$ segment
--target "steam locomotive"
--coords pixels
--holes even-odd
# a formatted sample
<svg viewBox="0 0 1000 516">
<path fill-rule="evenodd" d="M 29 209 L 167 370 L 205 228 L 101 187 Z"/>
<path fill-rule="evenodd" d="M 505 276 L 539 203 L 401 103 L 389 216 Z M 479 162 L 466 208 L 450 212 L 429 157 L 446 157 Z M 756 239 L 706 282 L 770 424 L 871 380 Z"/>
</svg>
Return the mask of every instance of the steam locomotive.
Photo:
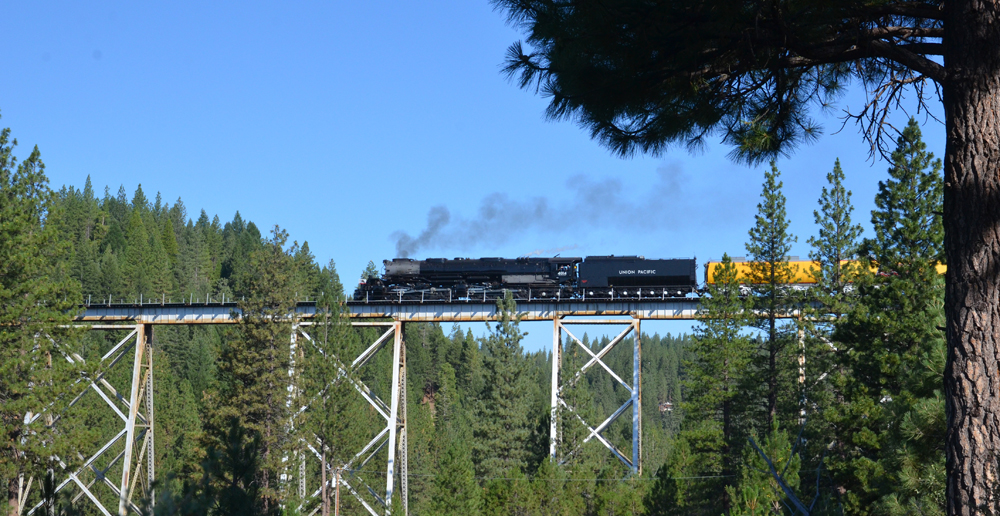
<svg viewBox="0 0 1000 516">
<path fill-rule="evenodd" d="M 383 261 L 385 271 L 381 277 L 371 277 L 360 283 L 354 294 L 354 300 L 359 302 L 450 301 L 493 301 L 510 292 L 516 300 L 611 299 L 655 299 L 684 296 L 697 290 L 696 264 L 694 259 L 646 259 L 641 256 L 590 256 L 585 258 L 575 257 L 543 257 L 455 259 L 431 258 L 423 260 L 400 258 Z"/>
</svg>

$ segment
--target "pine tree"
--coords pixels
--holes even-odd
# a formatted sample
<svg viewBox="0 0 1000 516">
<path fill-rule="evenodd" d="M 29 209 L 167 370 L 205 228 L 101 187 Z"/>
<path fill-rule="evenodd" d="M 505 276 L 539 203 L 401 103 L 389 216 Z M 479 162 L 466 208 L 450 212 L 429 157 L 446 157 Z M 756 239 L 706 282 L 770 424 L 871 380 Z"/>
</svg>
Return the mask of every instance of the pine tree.
<svg viewBox="0 0 1000 516">
<path fill-rule="evenodd" d="M 176 267 L 178 259 L 179 249 L 173 222 L 168 217 L 164 217 L 161 221 L 161 230 L 160 235 L 164 250 L 169 260 L 171 268 Z"/>
<path fill-rule="evenodd" d="M 458 514 L 470 516 L 477 516 L 480 512 L 481 503 L 480 490 L 474 476 L 474 465 L 467 444 L 462 442 L 457 435 L 446 433 L 444 437 L 446 443 L 442 452 L 432 490 L 429 508 L 431 514 Z"/>
<path fill-rule="evenodd" d="M 473 455 L 479 476 L 501 477 L 516 471 L 523 471 L 529 457 L 527 446 L 531 431 L 529 416 L 530 406 L 527 366 L 520 343 L 524 334 L 520 329 L 514 301 L 509 291 L 497 304 L 498 321 L 484 341 L 485 354 L 483 366 L 484 388 L 477 406 L 474 430 Z"/>
<path fill-rule="evenodd" d="M 842 402 L 829 407 L 824 417 L 837 428 L 836 453 L 831 454 L 830 470 L 839 488 L 845 491 L 845 509 L 869 508 L 881 500 L 886 504 L 899 485 L 896 467 L 910 460 L 897 455 L 913 448 L 902 420 L 934 422 L 918 413 L 937 397 L 944 364 L 944 338 L 939 328 L 943 322 L 943 283 L 934 266 L 942 256 L 940 163 L 925 151 L 918 126 L 912 119 L 897 141 L 887 181 L 881 182 L 872 217 L 875 238 L 865 240 L 862 247 L 873 267 L 878 266 L 879 274 L 864 273 L 857 279 L 858 301 L 834 332 L 834 340 L 845 345 L 838 358 L 842 372 L 831 380 Z M 921 430 L 936 447 L 912 458 L 922 464 L 908 469 L 931 473 L 944 462 L 943 427 L 931 424 Z M 944 489 L 943 483 L 924 486 L 921 503 L 931 509 L 931 500 Z M 928 479 L 939 478 L 929 473 Z"/>
<path fill-rule="evenodd" d="M 941 217 L 943 190 L 943 182 L 941 176 L 942 163 L 926 150 L 926 145 L 922 140 L 919 126 L 912 117 L 897 141 L 897 147 L 891 155 L 892 165 L 889 170 L 890 180 L 879 182 L 879 190 L 875 200 L 876 208 L 872 213 L 872 223 L 875 230 L 874 238 L 864 240 L 863 249 L 887 273 L 894 270 L 898 275 L 908 271 L 897 270 L 898 266 L 916 258 L 933 261 L 943 259 L 943 229 Z"/>
<path fill-rule="evenodd" d="M 125 295 L 125 288 L 124 278 L 116 256 L 112 251 L 110 247 L 106 247 L 99 262 L 100 272 L 98 292 L 102 300 L 108 296 L 108 302 L 116 302 L 121 296 Z"/>
<path fill-rule="evenodd" d="M 847 346 L 834 340 L 835 327 L 841 323 L 857 301 L 859 275 L 865 273 L 857 261 L 861 226 L 851 222 L 851 192 L 844 187 L 844 173 L 837 159 L 832 171 L 827 174 L 828 186 L 823 188 L 818 202 L 821 209 L 814 211 L 815 222 L 819 228 L 818 235 L 808 240 L 812 248 L 809 257 L 820 266 L 811 270 L 817 284 L 809 290 L 809 300 L 816 304 L 803 310 L 806 316 L 800 322 L 805 339 L 807 361 L 804 370 L 806 382 L 802 394 L 808 405 L 820 409 L 807 414 L 807 424 L 810 437 L 807 446 L 808 452 L 802 454 L 808 461 L 807 474 L 822 468 L 827 452 L 826 446 L 837 438 L 838 422 L 827 419 L 827 407 L 841 405 L 844 401 L 834 388 L 832 382 L 846 374 L 845 364 L 838 357 L 838 352 Z"/>
<path fill-rule="evenodd" d="M 157 476 L 167 479 L 165 487 L 174 492 L 180 492 L 184 480 L 196 479 L 199 473 L 198 466 L 202 458 L 198 445 L 202 438 L 201 425 L 194 392 L 189 381 L 177 377 L 173 369 L 169 367 L 170 359 L 164 352 L 157 350 L 154 362 L 155 371 L 156 425 L 156 454 Z M 162 344 L 162 338 L 158 337 L 158 345 Z"/>
<path fill-rule="evenodd" d="M 72 275 L 75 279 L 81 283 L 82 293 L 85 298 L 89 296 L 100 295 L 99 285 L 100 273 L 99 264 L 96 247 L 87 237 L 82 231 L 76 239 Z"/>
<path fill-rule="evenodd" d="M 0 438 L 0 481 L 7 493 L 8 513 L 17 514 L 19 480 L 27 483 L 31 478 L 40 483 L 56 455 L 63 457 L 70 468 L 76 467 L 76 454 L 72 451 L 82 443 L 65 434 L 65 429 L 45 424 L 52 414 L 58 414 L 72 397 L 64 394 L 73 384 L 85 372 L 63 358 L 63 353 L 82 353 L 77 334 L 65 327 L 80 299 L 80 285 L 68 275 L 69 243 L 58 238 L 58 214 L 37 146 L 20 164 L 13 153 L 17 140 L 11 140 L 9 128 L 0 131 Z M 27 421 L 40 411 L 46 411 L 42 418 L 29 425 Z"/>
<path fill-rule="evenodd" d="M 808 243 L 814 248 L 810 253 L 810 259 L 819 264 L 819 268 L 812 271 L 817 283 L 814 295 L 823 306 L 824 314 L 829 314 L 839 319 L 848 308 L 844 305 L 848 288 L 857 272 L 847 261 L 856 260 L 862 229 L 860 225 L 851 223 L 851 215 L 853 208 L 851 201 L 851 192 L 844 187 L 843 182 L 845 176 L 838 158 L 833 169 L 827 176 L 829 188 L 823 187 L 819 202 L 820 210 L 814 212 L 815 221 L 820 230 L 818 236 L 809 238 Z"/>
<path fill-rule="evenodd" d="M 484 384 L 483 371 L 483 355 L 475 338 L 469 328 L 464 336 L 461 345 L 459 367 L 456 371 L 457 384 L 464 394 L 466 400 L 472 401 L 480 398 Z"/>
<path fill-rule="evenodd" d="M 779 181 L 780 173 L 773 160 L 765 177 L 754 225 L 750 230 L 746 249 L 752 261 L 749 275 L 754 309 L 759 314 L 756 324 L 764 333 L 760 360 L 756 367 L 760 373 L 764 396 L 765 428 L 770 428 L 778 416 L 783 400 L 779 400 L 794 361 L 789 351 L 792 341 L 787 328 L 779 326 L 777 318 L 788 313 L 795 302 L 788 287 L 795 273 L 788 262 L 792 243 L 798 240 L 788 232 L 789 222 L 786 216 L 786 200 L 782 192 L 783 183 Z"/>
<path fill-rule="evenodd" d="M 621 480 L 609 478 L 604 480 L 596 494 L 594 513 L 611 516 L 638 516 L 646 514 L 643 504 L 644 488 L 647 483 L 643 477 L 631 477 Z"/>
<path fill-rule="evenodd" d="M 682 434 L 672 442 L 671 452 L 666 462 L 659 467 L 652 485 L 644 500 L 647 516 L 669 516 L 695 514 L 713 515 L 723 513 L 718 495 L 725 492 L 724 487 L 713 481 L 714 474 L 704 476 L 691 473 L 698 471 L 717 469 L 717 464 L 704 464 L 696 442 L 689 441 L 686 435 Z"/>
<path fill-rule="evenodd" d="M 308 298 L 315 300 L 316 296 L 321 293 L 320 289 L 322 281 L 321 276 L 321 268 L 317 265 L 314 257 L 309 248 L 308 242 L 303 242 L 302 247 L 297 247 L 293 258 L 295 266 L 297 291 L 301 300 Z"/>
<path fill-rule="evenodd" d="M 586 362 L 591 357 L 582 353 L 579 344 L 568 338 L 564 345 L 562 370 L 568 373 L 562 380 L 562 400 L 568 408 L 560 406 L 556 412 L 558 433 L 560 441 L 557 445 L 557 460 L 578 467 L 593 460 L 595 448 L 602 448 L 597 452 L 603 452 L 603 446 L 595 440 L 588 445 L 583 442 L 589 435 L 589 430 L 580 422 L 580 418 L 592 426 L 598 420 L 598 412 L 589 379 L 593 376 L 583 375 L 576 379 L 575 374 Z M 581 343 L 586 347 L 590 347 L 589 335 L 584 334 Z"/>
<path fill-rule="evenodd" d="M 361 275 L 361 281 L 364 281 L 370 278 L 379 278 L 379 271 L 377 267 L 373 261 L 369 261 Z"/>
<path fill-rule="evenodd" d="M 130 215 L 132 210 L 132 206 L 128 200 L 124 185 L 120 185 L 120 187 L 116 197 L 110 197 L 106 188 L 106 202 L 107 208 L 113 220 L 117 222 L 119 228 L 126 228 L 128 224 Z"/>
<path fill-rule="evenodd" d="M 125 294 L 137 300 L 141 294 L 147 298 L 153 290 L 152 274 L 151 253 L 149 242 L 149 235 L 144 224 L 139 210 L 133 210 L 129 220 L 128 228 L 125 234 L 127 243 L 123 268 L 125 283 Z"/>
<path fill-rule="evenodd" d="M 171 271 L 171 261 L 163 245 L 160 232 L 151 232 L 150 237 L 149 253 L 145 261 L 148 267 L 151 289 L 150 294 L 163 300 L 173 289 L 173 275 Z"/>
<path fill-rule="evenodd" d="M 209 442 L 218 447 L 224 446 L 229 430 L 227 421 L 234 420 L 243 428 L 259 437 L 259 469 L 256 480 L 264 511 L 276 510 L 280 500 L 278 473 L 283 467 L 281 461 L 289 444 L 287 428 L 289 409 L 286 405 L 289 382 L 289 367 L 290 337 L 287 317 L 294 307 L 291 260 L 285 248 L 287 233 L 276 226 L 266 244 L 251 255 L 246 271 L 238 280 L 241 316 L 238 326 L 229 336 L 220 356 L 218 371 L 218 391 L 211 394 L 208 401 L 210 417 L 207 426 Z"/>
<path fill-rule="evenodd" d="M 210 449 L 207 474 L 215 484 L 208 492 L 208 499 L 212 501 L 211 514 L 218 516 L 242 515 L 255 516 L 276 516 L 282 513 L 280 506 L 268 497 L 266 483 L 261 482 L 261 477 L 266 475 L 266 467 L 263 463 L 263 438 L 259 433 L 242 425 L 238 418 L 232 417 L 226 419 L 225 429 L 218 444 Z"/>
<path fill-rule="evenodd" d="M 681 405 L 685 415 L 685 427 L 681 435 L 681 448 L 689 450 L 688 454 L 681 454 L 671 467 L 661 469 L 661 474 L 673 476 L 719 476 L 714 480 L 704 481 L 690 486 L 665 477 L 659 481 L 674 486 L 662 488 L 674 493 L 680 509 L 726 511 L 730 502 L 722 490 L 727 478 L 735 473 L 743 443 L 748 434 L 747 419 L 748 408 L 745 402 L 748 371 L 753 359 L 753 343 L 743 332 L 749 320 L 748 301 L 741 297 L 736 269 L 728 255 L 724 255 L 715 272 L 716 284 L 708 286 L 708 295 L 702 298 L 702 306 L 694 342 L 690 349 L 692 359 L 686 365 L 687 372 L 685 402 Z M 689 456 L 697 458 L 686 464 Z M 724 495 L 714 497 L 711 492 Z"/>
<path fill-rule="evenodd" d="M 132 209 L 139 212 L 140 215 L 144 215 L 145 213 L 149 212 L 151 207 L 148 200 L 143 191 L 140 183 L 138 184 L 131 203 Z"/>
<path fill-rule="evenodd" d="M 337 272 L 335 262 L 331 259 L 326 266 L 321 269 L 319 282 L 320 288 L 319 293 L 321 300 L 323 296 L 333 296 L 333 298 L 340 300 L 344 299 L 344 288 Z"/>
<path fill-rule="evenodd" d="M 120 253 L 123 257 L 126 247 L 126 240 L 123 226 L 116 220 L 112 219 L 109 225 L 107 234 L 101 244 L 101 250 L 109 249 L 116 253 Z"/>
</svg>

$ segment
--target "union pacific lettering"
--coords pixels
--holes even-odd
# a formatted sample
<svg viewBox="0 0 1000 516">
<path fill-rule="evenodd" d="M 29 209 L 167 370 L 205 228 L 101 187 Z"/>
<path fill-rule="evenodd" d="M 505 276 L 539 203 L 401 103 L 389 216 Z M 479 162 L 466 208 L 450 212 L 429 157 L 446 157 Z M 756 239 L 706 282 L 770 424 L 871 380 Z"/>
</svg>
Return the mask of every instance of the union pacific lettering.
<svg viewBox="0 0 1000 516">
<path fill-rule="evenodd" d="M 619 273 L 621 275 L 633 275 L 637 274 L 642 275 L 656 275 L 656 269 L 652 270 L 646 269 L 648 270 L 620 270 Z"/>
</svg>

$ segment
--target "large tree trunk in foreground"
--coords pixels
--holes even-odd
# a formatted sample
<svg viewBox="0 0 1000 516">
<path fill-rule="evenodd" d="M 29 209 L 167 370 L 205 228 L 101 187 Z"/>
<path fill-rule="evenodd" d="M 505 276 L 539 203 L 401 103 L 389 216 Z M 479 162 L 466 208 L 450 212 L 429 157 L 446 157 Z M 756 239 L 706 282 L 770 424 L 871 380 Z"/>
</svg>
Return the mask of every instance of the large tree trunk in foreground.
<svg viewBox="0 0 1000 516">
<path fill-rule="evenodd" d="M 948 265 L 945 307 L 947 322 L 948 359 L 944 381 L 948 430 L 946 441 L 948 515 L 990 514 L 1000 508 L 1000 476 L 997 465 L 1000 460 L 1000 296 L 1000 14 L 998 0 L 948 0 L 946 11 L 945 63 L 949 76 L 943 88 L 947 138 L 945 164 L 944 213 L 945 243 Z"/>
</svg>

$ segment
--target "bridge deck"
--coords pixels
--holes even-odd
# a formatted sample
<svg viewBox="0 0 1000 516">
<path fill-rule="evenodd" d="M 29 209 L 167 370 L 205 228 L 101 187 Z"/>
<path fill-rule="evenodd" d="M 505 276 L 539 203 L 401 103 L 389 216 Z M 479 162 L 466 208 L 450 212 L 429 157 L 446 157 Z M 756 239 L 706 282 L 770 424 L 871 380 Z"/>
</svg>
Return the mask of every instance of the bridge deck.
<svg viewBox="0 0 1000 516">
<path fill-rule="evenodd" d="M 694 320 L 699 308 L 699 300 L 695 298 L 668 298 L 663 300 L 567 301 L 527 301 L 518 303 L 517 309 L 522 321 L 547 321 L 568 316 L 591 316 L 626 317 L 654 320 Z M 171 303 L 89 305 L 83 307 L 83 312 L 75 321 L 91 323 L 117 323 L 126 322 L 156 324 L 227 324 L 236 322 L 239 310 L 235 302 L 199 304 Z M 347 306 L 354 320 L 387 318 L 408 322 L 466 322 L 495 320 L 497 314 L 495 302 L 431 302 L 377 303 L 349 302 Z M 296 316 L 306 320 L 316 316 L 315 302 L 301 302 L 296 305 Z"/>
</svg>

